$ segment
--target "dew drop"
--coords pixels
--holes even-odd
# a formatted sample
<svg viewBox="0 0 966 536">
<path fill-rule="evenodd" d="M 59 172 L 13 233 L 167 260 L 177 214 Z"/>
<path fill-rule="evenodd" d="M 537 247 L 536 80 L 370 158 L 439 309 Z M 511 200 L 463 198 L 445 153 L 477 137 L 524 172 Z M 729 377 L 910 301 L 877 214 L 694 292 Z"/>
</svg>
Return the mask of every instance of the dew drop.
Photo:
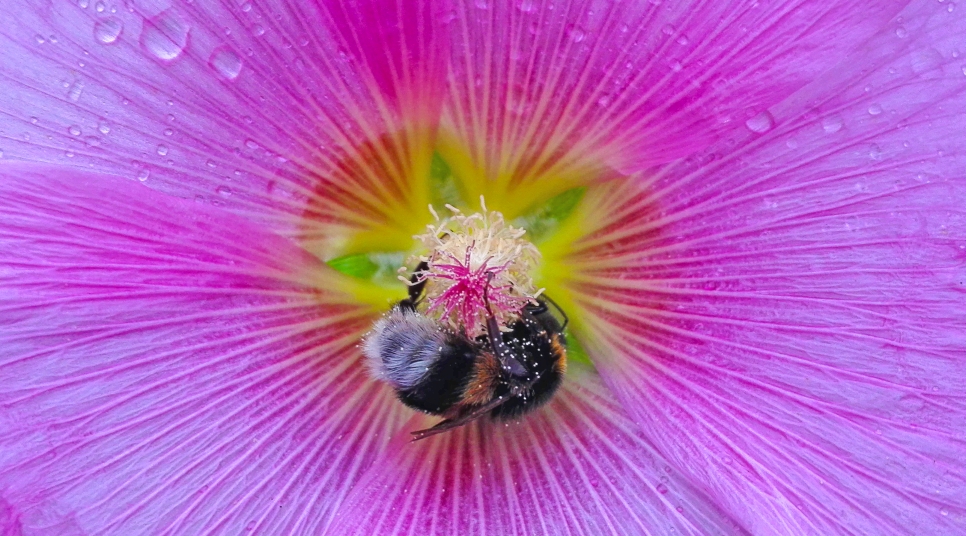
<svg viewBox="0 0 966 536">
<path fill-rule="evenodd" d="M 249 139 L 245 141 L 245 146 L 250 149 L 255 150 L 259 148 L 259 145 L 253 140 Z"/>
<path fill-rule="evenodd" d="M 190 28 L 186 23 L 168 10 L 161 13 L 156 16 L 146 20 L 141 35 L 141 44 L 148 53 L 163 61 L 173 61 L 181 55 L 187 45 Z"/>
<path fill-rule="evenodd" d="M 228 197 L 232 195 L 232 191 L 230 187 L 226 186 L 220 186 L 216 188 L 216 193 L 217 193 L 223 197 Z"/>
<path fill-rule="evenodd" d="M 240 7 L 241 11 L 246 12 L 250 12 L 252 8 L 252 4 L 249 2 L 244 2 Z"/>
<path fill-rule="evenodd" d="M 943 507 L 940 511 L 940 514 L 943 516 L 948 516 L 949 514 L 949 513 L 948 509 L 944 508 Z"/>
<path fill-rule="evenodd" d="M 99 121 L 98 128 L 99 132 L 100 132 L 105 135 L 110 133 L 111 129 L 110 125 L 107 121 L 103 119 Z"/>
<path fill-rule="evenodd" d="M 266 30 L 261 24 L 257 24 L 253 26 L 252 31 L 253 35 L 257 36 L 261 36 L 265 34 Z"/>
<path fill-rule="evenodd" d="M 875 116 L 881 114 L 883 110 L 881 106 L 877 104 L 872 104 L 868 109 L 868 113 L 871 115 Z"/>
<path fill-rule="evenodd" d="M 876 144 L 871 144 L 869 150 L 869 157 L 874 160 L 881 160 L 883 157 L 883 152 L 881 148 Z"/>
<path fill-rule="evenodd" d="M 39 120 L 39 118 L 35 116 L 31 116 L 30 118 L 30 122 L 33 124 L 38 124 Z"/>
<path fill-rule="evenodd" d="M 67 96 L 71 101 L 76 102 L 79 100 L 83 92 L 84 87 L 84 83 L 80 81 L 75 81 L 68 90 Z"/>
<path fill-rule="evenodd" d="M 39 44 L 44 44 L 46 41 L 42 35 L 38 34 L 36 34 L 35 37 L 36 42 Z"/>
<path fill-rule="evenodd" d="M 94 25 L 94 36 L 97 41 L 103 44 L 111 44 L 116 42 L 122 32 L 123 26 L 119 19 L 112 17 L 106 19 L 100 20 Z"/>
<path fill-rule="evenodd" d="M 656 490 L 661 494 L 665 494 L 669 491 L 668 490 L 667 486 L 662 483 L 663 484 L 659 484 L 656 486 Z"/>
<path fill-rule="evenodd" d="M 535 11 L 536 8 L 534 0 L 524 0 L 517 5 L 520 12 L 529 13 Z"/>
<path fill-rule="evenodd" d="M 586 32 L 580 28 L 575 27 L 570 30 L 569 34 L 570 40 L 576 43 L 582 42 L 586 37 Z"/>
<path fill-rule="evenodd" d="M 164 135 L 167 136 L 172 136 L 173 134 L 173 130 L 170 128 L 166 128 L 163 132 Z"/>
<path fill-rule="evenodd" d="M 208 65 L 226 79 L 231 80 L 235 79 L 241 71 L 242 63 L 238 56 L 226 47 L 222 46 L 215 49 L 210 56 Z"/>
<path fill-rule="evenodd" d="M 105 8 L 105 4 L 101 1 L 97 1 L 95 5 L 95 11 L 99 13 L 100 13 L 104 12 Z"/>
<path fill-rule="evenodd" d="M 79 126 L 75 125 L 73 125 L 68 128 L 68 132 L 73 136 L 77 136 L 81 135 L 82 132 Z"/>
<path fill-rule="evenodd" d="M 843 120 L 838 116 L 831 116 L 823 118 L 822 123 L 822 128 L 826 134 L 831 134 L 840 131 L 843 126 Z"/>
<path fill-rule="evenodd" d="M 896 28 L 895 33 L 897 37 L 901 38 L 905 38 L 908 34 L 908 33 L 905 27 L 901 26 L 900 26 Z"/>
<path fill-rule="evenodd" d="M 765 111 L 749 119 L 745 123 L 746 127 L 753 132 L 762 133 L 769 131 L 774 127 L 775 123 L 773 116 L 769 112 Z"/>
<path fill-rule="evenodd" d="M 79 0 L 78 2 L 78 6 L 83 9 L 86 9 L 89 5 L 89 0 Z"/>
<path fill-rule="evenodd" d="M 147 169 L 142 169 L 144 168 L 140 169 L 137 175 L 137 179 L 142 182 L 146 181 L 150 175 L 150 171 Z"/>
<path fill-rule="evenodd" d="M 210 159 L 206 161 L 206 165 L 211 168 L 215 168 L 216 166 L 216 162 Z"/>
<path fill-rule="evenodd" d="M 167 155 L 168 151 L 168 147 L 162 144 L 157 146 L 157 154 L 161 156 L 163 156 Z"/>
</svg>

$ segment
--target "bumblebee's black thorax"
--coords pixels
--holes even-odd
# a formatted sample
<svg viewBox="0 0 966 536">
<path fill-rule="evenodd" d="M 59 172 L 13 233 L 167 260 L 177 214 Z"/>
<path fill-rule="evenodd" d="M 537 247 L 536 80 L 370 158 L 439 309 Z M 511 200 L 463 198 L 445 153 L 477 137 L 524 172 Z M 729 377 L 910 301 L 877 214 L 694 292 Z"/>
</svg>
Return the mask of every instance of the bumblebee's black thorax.
<svg viewBox="0 0 966 536">
<path fill-rule="evenodd" d="M 505 372 L 494 396 L 509 396 L 513 383 L 518 383 L 528 385 L 521 396 L 512 397 L 505 403 L 495 408 L 490 414 L 497 418 L 508 418 L 517 416 L 535 409 L 548 401 L 561 384 L 566 364 L 566 359 L 562 336 L 559 332 L 559 323 L 546 324 L 553 318 L 531 317 L 510 323 L 510 331 L 503 334 L 503 340 L 523 363 L 528 373 L 524 378 L 516 378 Z"/>
</svg>

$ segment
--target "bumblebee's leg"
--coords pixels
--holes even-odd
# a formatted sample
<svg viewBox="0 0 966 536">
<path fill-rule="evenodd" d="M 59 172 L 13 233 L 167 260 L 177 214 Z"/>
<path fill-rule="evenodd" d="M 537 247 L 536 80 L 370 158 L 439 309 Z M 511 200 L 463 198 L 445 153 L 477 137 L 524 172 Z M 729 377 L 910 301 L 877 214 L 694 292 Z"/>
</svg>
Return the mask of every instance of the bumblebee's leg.
<svg viewBox="0 0 966 536">
<path fill-rule="evenodd" d="M 534 380 L 526 384 L 516 383 L 511 384 L 510 393 L 502 397 L 496 398 L 481 406 L 473 408 L 469 411 L 451 419 L 446 419 L 438 423 L 431 428 L 412 432 L 413 442 L 430 437 L 467 424 L 485 415 L 510 400 L 511 398 L 520 396 L 524 391 L 533 385 Z"/>
<path fill-rule="evenodd" d="M 428 263 L 424 261 L 418 264 L 413 273 L 410 279 L 410 284 L 408 288 L 408 298 L 400 302 L 400 307 L 405 307 L 412 311 L 416 311 L 416 306 L 421 300 L 421 296 L 426 284 L 426 278 L 420 280 L 418 273 L 428 270 Z"/>
<path fill-rule="evenodd" d="M 508 400 L 508 397 L 495 399 L 484 405 L 473 409 L 466 413 L 454 418 L 441 421 L 432 427 L 427 429 L 416 431 L 411 433 L 413 442 L 462 426 L 483 416 Z"/>
</svg>

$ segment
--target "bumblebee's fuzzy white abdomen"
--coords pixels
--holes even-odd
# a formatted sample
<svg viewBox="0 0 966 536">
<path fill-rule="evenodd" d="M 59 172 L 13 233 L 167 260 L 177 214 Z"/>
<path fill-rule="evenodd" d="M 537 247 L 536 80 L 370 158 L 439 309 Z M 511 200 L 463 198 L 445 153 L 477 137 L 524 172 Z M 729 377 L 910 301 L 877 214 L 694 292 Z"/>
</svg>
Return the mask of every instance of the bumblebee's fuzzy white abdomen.
<svg viewBox="0 0 966 536">
<path fill-rule="evenodd" d="M 407 390 L 415 386 L 424 378 L 433 362 L 438 359 L 447 335 L 436 322 L 416 312 L 406 311 L 397 306 L 375 324 L 373 328 L 365 337 L 362 350 L 366 358 L 367 366 L 372 376 L 388 383 L 396 389 Z"/>
</svg>

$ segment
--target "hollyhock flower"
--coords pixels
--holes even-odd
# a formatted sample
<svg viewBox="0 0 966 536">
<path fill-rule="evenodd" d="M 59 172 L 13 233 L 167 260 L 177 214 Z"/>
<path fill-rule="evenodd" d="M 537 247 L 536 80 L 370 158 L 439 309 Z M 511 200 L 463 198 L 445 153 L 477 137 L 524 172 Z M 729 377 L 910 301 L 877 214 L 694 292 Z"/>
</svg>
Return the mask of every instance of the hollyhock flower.
<svg viewBox="0 0 966 536">
<path fill-rule="evenodd" d="M 966 10 L 947 1 L 644 2 L 548 1 L 287 2 L 272 0 L 12 0 L 0 14 L 0 521 L 3 534 L 961 534 L 966 531 L 966 210 L 966 40 Z M 480 196 L 534 242 L 541 256 L 532 277 L 569 315 L 570 363 L 564 385 L 549 404 L 514 423 L 479 422 L 412 444 L 409 436 L 439 420 L 407 409 L 367 373 L 357 345 L 375 321 L 407 293 L 395 270 L 419 249 L 419 236 L 447 202 L 477 214 Z"/>
</svg>

